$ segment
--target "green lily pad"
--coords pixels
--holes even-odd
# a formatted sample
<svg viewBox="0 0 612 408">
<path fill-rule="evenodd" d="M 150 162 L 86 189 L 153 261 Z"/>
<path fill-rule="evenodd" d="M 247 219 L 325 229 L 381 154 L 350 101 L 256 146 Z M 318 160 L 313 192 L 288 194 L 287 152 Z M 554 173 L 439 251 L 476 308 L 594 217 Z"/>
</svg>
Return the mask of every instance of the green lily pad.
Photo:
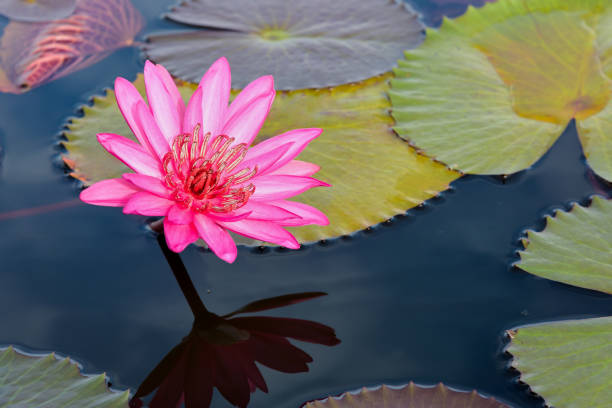
<svg viewBox="0 0 612 408">
<path fill-rule="evenodd" d="M 515 265 L 528 272 L 549 279 L 585 288 L 612 293 L 612 232 L 609 227 L 612 223 L 612 202 L 595 195 L 589 208 L 585 208 L 575 204 L 570 212 L 558 211 L 554 217 L 547 217 L 547 224 L 545 229 L 540 232 L 528 231 L 527 238 L 523 241 L 526 249 L 520 252 L 521 260 Z"/>
<path fill-rule="evenodd" d="M 0 0 L 0 13 L 12 20 L 19 21 L 34 22 L 55 20 L 69 16 L 74 10 L 76 6 L 76 0 Z"/>
<path fill-rule="evenodd" d="M 79 373 L 80 367 L 68 358 L 59 359 L 53 354 L 38 356 L 27 355 L 17 351 L 12 346 L 0 351 L 0 407 L 18 407 L 107 408 L 128 408 L 129 391 L 120 393 L 111 391 L 107 387 L 105 375 L 85 376 Z"/>
<path fill-rule="evenodd" d="M 5 28 L 0 41 L 0 92 L 23 93 L 43 84 L 52 81 L 89 66 L 103 59 L 116 49 L 133 45 L 134 36 L 139 32 L 143 25 L 143 18 L 128 0 L 78 0 L 75 11 L 68 17 L 57 21 L 32 23 L 11 21 Z"/>
<path fill-rule="evenodd" d="M 543 155 L 556 140 L 571 119 L 576 119 L 585 154 L 591 167 L 602 177 L 612 181 L 612 105 L 610 101 L 612 87 L 612 3 L 606 0 L 567 1 L 563 0 L 501 0 L 478 9 L 469 8 L 466 14 L 454 20 L 446 20 L 439 30 L 429 29 L 423 47 L 406 53 L 405 59 L 400 61 L 390 93 L 397 132 L 430 155 L 455 168 L 468 173 L 489 174 L 508 174 L 528 168 Z"/>
<path fill-rule="evenodd" d="M 532 390 L 543 397 L 548 405 L 561 408 L 610 407 L 612 402 L 612 323 L 612 317 L 586 319 L 547 323 L 524 327 L 508 332 L 511 338 L 511 343 L 507 350 L 515 357 L 511 365 L 521 372 L 521 380 L 529 384 Z"/>
<path fill-rule="evenodd" d="M 332 188 L 311 190 L 296 197 L 299 201 L 315 206 L 325 213 L 330 220 L 330 226 L 309 226 L 290 228 L 300 243 L 305 243 L 349 234 L 381 222 L 419 204 L 446 189 L 460 174 L 418 153 L 394 134 L 390 127 L 393 122 L 388 112 L 389 104 L 385 94 L 388 89 L 389 73 L 357 84 L 345 85 L 329 89 L 278 92 L 270 113 L 255 143 L 291 129 L 311 127 L 324 128 L 323 134 L 306 148 L 298 159 L 318 164 L 322 168 L 316 177 L 332 184 Z M 133 137 L 117 108 L 113 91 L 108 91 L 106 96 L 94 98 L 92 106 L 83 106 L 84 116 L 72 119 L 65 134 L 67 140 L 64 144 L 68 152 L 63 159 L 72 170 L 72 176 L 88 184 L 104 179 L 117 177 L 130 170 L 110 155 L 98 143 L 95 136 L 99 131 Z M 192 94 L 193 87 L 181 86 L 180 90 L 185 100 Z M 141 75 L 135 82 L 136 87 L 143 93 L 144 85 Z M 252 240 L 240 242 L 253 244 Z"/>
<path fill-rule="evenodd" d="M 329 397 L 323 400 L 309 402 L 302 408 L 452 408 L 456 407 L 469 408 L 508 408 L 508 406 L 492 398 L 486 398 L 474 391 L 466 392 L 454 390 L 440 383 L 434 387 L 422 387 L 411 382 L 403 387 L 391 387 L 383 385 L 374 389 L 364 388 L 358 392 L 348 392 L 336 397 Z"/>
<path fill-rule="evenodd" d="M 289 1 L 267 0 L 192 0 L 176 5 L 166 17 L 176 22 L 204 29 L 162 33 L 150 36 L 143 50 L 150 59 L 165 66 L 174 75 L 188 82 L 198 82 L 207 67 L 221 56 L 227 57 L 232 67 L 233 86 L 240 89 L 256 77 L 270 74 L 274 76 L 277 89 L 288 90 L 325 87 L 360 81 L 386 72 L 393 68 L 405 49 L 414 48 L 422 42 L 424 28 L 413 11 L 400 4 L 385 0 L 347 0 L 332 2 L 328 0 L 299 0 Z"/>
</svg>

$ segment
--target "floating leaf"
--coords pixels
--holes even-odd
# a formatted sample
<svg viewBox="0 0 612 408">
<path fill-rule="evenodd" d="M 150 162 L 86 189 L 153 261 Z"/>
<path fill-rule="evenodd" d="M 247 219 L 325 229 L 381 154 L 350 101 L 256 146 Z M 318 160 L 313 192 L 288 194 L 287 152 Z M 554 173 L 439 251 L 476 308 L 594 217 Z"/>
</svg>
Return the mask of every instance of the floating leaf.
<svg viewBox="0 0 612 408">
<path fill-rule="evenodd" d="M 492 174 L 511 173 L 527 168 L 540 158 L 555 141 L 571 119 L 576 118 L 585 154 L 592 168 L 602 177 L 612 181 L 612 106 L 609 102 L 612 90 L 612 3 L 606 0 L 569 1 L 561 0 L 501 0 L 479 9 L 470 8 L 465 15 L 453 20 L 446 20 L 439 31 L 429 30 L 423 46 L 406 54 L 406 59 L 400 61 L 390 94 L 398 133 L 449 166 L 470 173 Z"/>
<path fill-rule="evenodd" d="M 524 327 L 508 332 L 512 340 L 507 350 L 515 357 L 511 365 L 521 372 L 521 380 L 529 384 L 532 390 L 544 398 L 548 406 L 553 406 L 558 408 L 609 407 L 612 401 L 612 371 L 609 367 L 612 363 L 612 317 L 598 318 L 547 323 Z"/>
<path fill-rule="evenodd" d="M 352 233 L 383 221 L 421 203 L 447 188 L 460 174 L 449 170 L 444 166 L 416 153 L 410 146 L 396 136 L 390 128 L 392 120 L 388 113 L 389 103 L 385 96 L 388 86 L 389 74 L 359 83 L 320 90 L 307 90 L 278 93 L 270 113 L 255 143 L 291 129 L 309 127 L 319 127 L 324 129 L 322 136 L 312 142 L 299 158 L 320 165 L 321 170 L 316 177 L 334 185 L 329 189 L 314 189 L 301 194 L 299 200 L 318 208 L 330 218 L 330 226 L 309 226 L 290 228 L 300 242 L 310 242 Z M 109 91 L 105 97 L 94 97 L 93 106 L 84 106 L 84 117 L 73 119 L 66 134 L 68 155 L 63 160 L 73 170 L 72 175 L 88 184 L 104 179 L 117 177 L 130 170 L 106 152 L 97 141 L 95 135 L 100 132 L 115 133 L 134 138 L 117 109 L 113 92 Z M 193 89 L 183 85 L 180 90 L 186 100 L 191 94 Z M 144 82 L 141 75 L 134 83 L 143 94 Z M 253 240 L 240 242 L 252 244 Z"/>
<path fill-rule="evenodd" d="M 95 408 L 128 408 L 129 391 L 121 393 L 111 392 L 107 387 L 105 375 L 85 376 L 79 373 L 79 366 L 68 358 L 59 359 L 53 354 L 41 356 L 32 356 L 16 351 L 12 346 L 4 350 L 0 350 L 0 407 L 47 407 L 80 408 L 86 407 Z"/>
<path fill-rule="evenodd" d="M 549 279 L 585 288 L 612 293 L 612 231 L 609 227 L 612 223 L 612 202 L 600 197 L 595 196 L 590 207 L 585 208 L 575 204 L 570 212 L 558 211 L 554 217 L 547 217 L 547 227 L 541 232 L 528 231 L 527 238 L 524 242 L 526 249 L 520 252 L 521 260 L 516 266 L 530 273 Z"/>
<path fill-rule="evenodd" d="M 20 93 L 84 68 L 104 58 L 115 49 L 132 45 L 134 37 L 142 28 L 143 20 L 139 12 L 134 8 L 129 0 L 78 0 L 74 13 L 69 18 L 46 23 L 32 23 L 10 22 L 4 31 L 0 44 L 0 92 Z"/>
<path fill-rule="evenodd" d="M 276 88 L 284 90 L 325 87 L 363 80 L 389 71 L 401 57 L 404 50 L 418 46 L 423 38 L 423 27 L 414 12 L 390 0 L 344 0 L 331 3 L 327 0 L 299 0 L 289 1 L 267 0 L 191 0 L 174 7 L 167 17 L 174 21 L 205 29 L 156 34 L 150 37 L 144 51 L 150 59 L 165 66 L 174 75 L 189 82 L 198 82 L 206 68 L 221 56 L 226 56 L 231 63 L 234 87 L 243 87 L 255 77 L 271 74 L 275 77 Z"/>
<path fill-rule="evenodd" d="M 19 21 L 32 22 L 49 21 L 64 18 L 72 14 L 76 6 L 76 0 L 0 0 L 0 13 L 12 20 Z"/>
<path fill-rule="evenodd" d="M 391 387 L 383 385 L 374 389 L 363 388 L 360 392 L 345 393 L 337 397 L 329 397 L 323 400 L 309 402 L 302 408 L 452 408 L 456 407 L 469 408 L 508 408 L 508 406 L 499 402 L 492 398 L 483 397 L 475 391 L 469 392 L 457 391 L 447 387 L 440 383 L 434 387 L 422 387 L 411 382 L 403 387 Z"/>
</svg>

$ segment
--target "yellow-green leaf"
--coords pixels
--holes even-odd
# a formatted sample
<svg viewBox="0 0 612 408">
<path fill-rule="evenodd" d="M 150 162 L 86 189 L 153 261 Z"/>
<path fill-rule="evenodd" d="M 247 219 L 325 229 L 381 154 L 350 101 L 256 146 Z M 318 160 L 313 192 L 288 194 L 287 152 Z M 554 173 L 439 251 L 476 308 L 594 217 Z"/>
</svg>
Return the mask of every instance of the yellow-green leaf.
<svg viewBox="0 0 612 408">
<path fill-rule="evenodd" d="M 570 212 L 558 211 L 554 217 L 547 217 L 547 224 L 545 229 L 540 232 L 528 231 L 528 235 L 525 241 L 526 249 L 520 252 L 521 260 L 516 266 L 530 273 L 549 279 L 577 286 L 600 291 L 612 294 L 612 231 L 610 227 L 612 223 L 612 201 L 595 196 L 590 207 L 585 208 L 575 204 Z"/>
<path fill-rule="evenodd" d="M 512 366 L 521 372 L 521 380 L 527 383 L 533 391 L 544 398 L 547 406 L 562 408 L 611 407 L 612 403 L 612 326 L 612 317 L 598 318 L 547 323 L 524 327 L 509 332 L 511 343 L 507 350 L 514 358 Z"/>
<path fill-rule="evenodd" d="M 12 347 L 0 351 L 0 407 L 44 407 L 81 408 L 85 407 L 94 408 L 128 408 L 129 392 L 113 392 L 108 389 L 105 375 L 85 376 L 79 372 L 79 366 L 68 358 L 59 359 L 53 354 L 38 356 L 27 355 L 17 351 Z"/>
<path fill-rule="evenodd" d="M 393 121 L 389 114 L 390 103 L 386 97 L 390 73 L 360 83 L 316 90 L 302 90 L 278 93 L 269 116 L 258 137 L 256 143 L 285 131 L 297 128 L 318 127 L 325 129 L 321 137 L 312 142 L 299 158 L 320 165 L 322 170 L 315 177 L 332 184 L 331 188 L 314 189 L 298 196 L 296 200 L 315 206 L 327 214 L 330 220 L 330 226 L 304 226 L 290 229 L 302 243 L 349 234 L 381 222 L 419 204 L 446 189 L 460 174 L 420 154 L 395 135 L 391 128 Z M 64 143 L 69 153 L 63 158 L 72 170 L 72 175 L 88 184 L 102 179 L 116 177 L 129 170 L 109 154 L 98 144 L 95 135 L 100 132 L 115 133 L 133 137 L 116 107 L 113 91 L 109 91 L 106 96 L 94 98 L 93 106 L 84 106 L 84 116 L 72 120 L 65 135 L 68 140 Z M 186 100 L 193 91 L 193 86 L 185 85 L 179 88 Z M 143 80 L 140 76 L 134 83 L 140 91 L 144 90 Z"/>
<path fill-rule="evenodd" d="M 440 30 L 428 29 L 426 41 L 419 49 L 408 51 L 404 60 L 400 61 L 390 94 L 398 133 L 432 156 L 455 168 L 471 173 L 488 174 L 512 173 L 529 167 L 549 149 L 571 119 L 576 119 L 587 159 L 594 170 L 602 177 L 612 181 L 612 110 L 610 102 L 612 88 L 612 3 L 605 0 L 531 0 L 499 0 L 480 9 L 469 8 L 465 15 L 453 20 L 445 20 Z"/>
</svg>

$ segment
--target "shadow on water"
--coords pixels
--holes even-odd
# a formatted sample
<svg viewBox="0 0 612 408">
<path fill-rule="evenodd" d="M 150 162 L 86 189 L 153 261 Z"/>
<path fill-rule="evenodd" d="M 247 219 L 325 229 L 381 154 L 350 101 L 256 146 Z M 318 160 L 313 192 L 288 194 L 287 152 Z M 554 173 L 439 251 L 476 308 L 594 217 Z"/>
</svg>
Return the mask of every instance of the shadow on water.
<svg viewBox="0 0 612 408">
<path fill-rule="evenodd" d="M 274 297 L 278 294 L 322 291 L 333 294 L 309 305 L 301 303 L 276 311 L 281 319 L 295 315 L 333 327 L 344 342 L 332 348 L 306 343 L 299 347 L 316 358 L 309 371 L 288 375 L 266 367 L 259 368 L 270 392 L 251 394 L 250 408 L 298 407 L 305 401 L 381 383 L 404 384 L 411 380 L 421 384 L 443 383 L 465 389 L 476 389 L 519 407 L 539 407 L 543 404 L 515 382 L 517 374 L 508 370 L 508 357 L 503 354 L 505 330 L 519 325 L 558 319 L 612 315 L 612 299 L 608 296 L 535 277 L 512 267 L 525 228 L 542 229 L 544 215 L 575 202 L 584 202 L 593 194 L 610 194 L 610 186 L 593 176 L 582 157 L 575 128 L 572 124 L 552 148 L 533 168 L 505 179 L 469 175 L 453 183 L 452 189 L 422 206 L 366 232 L 293 251 L 240 249 L 237 263 L 228 265 L 193 245 L 181 255 L 195 286 L 210 310 L 232 310 L 254 299 Z M 136 389 L 154 365 L 187 336 L 188 342 L 196 340 L 192 315 L 170 272 L 155 238 L 146 231 L 143 219 L 122 214 L 120 209 L 79 205 L 50 212 L 0 220 L 0 344 L 18 344 L 34 350 L 57 350 L 84 363 L 84 372 L 110 372 L 115 387 Z M 111 85 L 116 75 L 133 79 L 144 63 L 136 49 L 121 49 L 97 64 L 22 95 L 0 95 L 0 138 L 5 153 L 0 172 L 0 213 L 74 200 L 79 188 L 54 162 L 58 150 L 52 143 L 60 125 L 90 96 Z M 158 19 L 169 3 L 161 0 L 138 0 L 133 3 L 146 16 L 151 31 L 166 25 Z M 212 407 L 231 406 L 219 393 L 214 393 Z"/>
<path fill-rule="evenodd" d="M 187 407 L 208 407 L 212 400 L 214 387 L 231 405 L 246 408 L 250 400 L 250 394 L 259 389 L 267 394 L 269 388 L 255 362 L 282 373 L 308 372 L 308 363 L 313 361 L 311 356 L 290 343 L 287 338 L 335 347 L 340 342 L 332 328 L 312 321 L 290 318 L 260 316 L 234 317 L 239 314 L 249 314 L 290 305 L 327 295 L 321 292 L 299 293 L 258 300 L 225 315 L 221 316 L 208 311 L 197 292 L 179 255 L 168 249 L 164 236 L 159 234 L 158 242 L 188 303 L 194 318 L 191 331 L 178 345 L 174 347 L 148 375 L 136 391 L 130 403 L 130 407 L 139 408 L 143 406 L 142 397 L 155 393 L 147 406 L 151 408 L 177 407 L 184 402 Z"/>
</svg>

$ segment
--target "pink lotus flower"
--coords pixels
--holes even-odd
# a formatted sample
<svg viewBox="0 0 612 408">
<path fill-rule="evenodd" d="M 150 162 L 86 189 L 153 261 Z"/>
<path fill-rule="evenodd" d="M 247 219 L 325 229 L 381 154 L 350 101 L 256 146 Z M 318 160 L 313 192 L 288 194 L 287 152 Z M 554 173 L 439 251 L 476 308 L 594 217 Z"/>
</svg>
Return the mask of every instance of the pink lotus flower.
<svg viewBox="0 0 612 408">
<path fill-rule="evenodd" d="M 172 78 L 165 68 L 147 61 L 144 72 L 148 106 L 134 86 L 124 78 L 117 78 L 115 85 L 117 104 L 140 144 L 117 134 L 98 133 L 98 140 L 106 150 L 136 172 L 126 173 L 121 178 L 102 180 L 81 192 L 80 199 L 90 204 L 123 207 L 123 213 L 150 216 L 164 216 L 164 232 L 168 246 L 172 251 L 179 252 L 201 237 L 216 255 L 231 264 L 237 256 L 236 246 L 228 231 L 293 249 L 299 248 L 299 242 L 283 227 L 313 224 L 328 225 L 327 217 L 317 209 L 301 203 L 285 200 L 314 187 L 330 185 L 310 177 L 319 170 L 319 166 L 294 159 L 308 143 L 320 135 L 321 129 L 297 129 L 276 136 L 249 148 L 268 114 L 275 96 L 273 77 L 265 76 L 250 83 L 229 106 L 231 77 L 229 63 L 222 57 L 208 69 L 186 107 Z"/>
</svg>

